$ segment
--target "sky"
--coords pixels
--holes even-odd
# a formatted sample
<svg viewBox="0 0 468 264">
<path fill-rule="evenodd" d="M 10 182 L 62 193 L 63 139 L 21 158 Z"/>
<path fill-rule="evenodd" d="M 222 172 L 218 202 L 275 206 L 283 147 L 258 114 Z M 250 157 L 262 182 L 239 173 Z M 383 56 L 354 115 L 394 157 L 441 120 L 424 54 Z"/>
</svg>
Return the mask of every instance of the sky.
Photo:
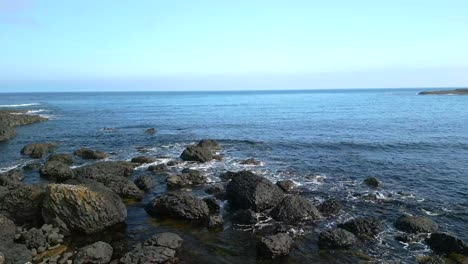
<svg viewBox="0 0 468 264">
<path fill-rule="evenodd" d="M 56 0 L 0 0 L 0 91 L 90 90 L 109 89 L 120 90 L 261 89 L 366 88 L 393 87 L 468 87 L 468 0 L 398 0 L 386 1 L 364 0 L 334 0 L 322 1 L 300 0 L 238 0 L 234 1 L 212 0 L 138 0 L 99 0 L 62 1 Z"/>
</svg>

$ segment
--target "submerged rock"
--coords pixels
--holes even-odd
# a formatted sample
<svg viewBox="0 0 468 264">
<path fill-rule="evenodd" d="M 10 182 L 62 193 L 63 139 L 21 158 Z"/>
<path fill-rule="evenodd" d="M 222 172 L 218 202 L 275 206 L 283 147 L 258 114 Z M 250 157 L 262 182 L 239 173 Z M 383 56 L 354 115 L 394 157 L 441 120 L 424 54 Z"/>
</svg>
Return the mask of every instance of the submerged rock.
<svg viewBox="0 0 468 264">
<path fill-rule="evenodd" d="M 422 233 L 431 233 L 437 231 L 438 227 L 438 226 L 435 222 L 430 219 L 426 217 L 414 216 L 401 216 L 401 217 L 397 219 L 395 223 L 395 227 L 399 230 L 406 232 L 415 234 Z"/>
<path fill-rule="evenodd" d="M 289 192 L 295 188 L 296 186 L 296 184 L 291 180 L 284 180 L 276 182 L 276 185 L 281 188 L 284 192 Z"/>
<path fill-rule="evenodd" d="M 205 139 L 206 140 L 202 140 L 196 145 L 192 145 L 187 147 L 183 152 L 180 157 L 182 160 L 187 161 L 194 161 L 203 163 L 206 162 L 210 161 L 215 158 L 214 157 L 214 151 L 215 151 L 221 148 L 220 146 L 215 140 Z"/>
<path fill-rule="evenodd" d="M 148 128 L 150 129 L 146 129 L 145 132 L 147 134 L 154 134 L 158 131 L 154 128 Z"/>
<path fill-rule="evenodd" d="M 169 187 L 178 187 L 194 185 L 198 185 L 202 184 L 206 182 L 206 178 L 202 175 L 200 171 L 188 169 L 184 169 L 180 175 L 174 175 L 168 176 L 166 180 Z"/>
<path fill-rule="evenodd" d="M 206 189 L 205 188 L 205 193 L 212 195 L 218 199 L 222 200 L 226 200 L 226 185 L 223 183 L 217 183 L 210 186 Z"/>
<path fill-rule="evenodd" d="M 343 224 L 339 224 L 338 227 L 346 230 L 352 233 L 357 236 L 367 238 L 372 238 L 384 230 L 385 227 L 381 220 L 374 218 L 366 217 L 368 218 L 362 217 L 364 218 L 357 218 L 349 221 Z"/>
<path fill-rule="evenodd" d="M 50 184 L 47 189 L 47 192 L 44 200 L 42 212 L 45 222 L 57 226 L 66 233 L 75 232 L 89 234 L 101 231 L 106 228 L 125 221 L 127 216 L 127 210 L 121 199 L 114 193 L 104 188 L 95 186 L 83 186 L 60 184 Z"/>
<path fill-rule="evenodd" d="M 321 204 L 318 206 L 318 209 L 322 214 L 327 215 L 336 215 L 341 211 L 342 207 L 342 206 L 338 201 L 334 199 L 330 199 L 325 201 Z"/>
<path fill-rule="evenodd" d="M 156 173 L 163 173 L 167 171 L 168 169 L 167 165 L 165 164 L 159 164 L 155 165 L 152 165 L 148 167 L 148 170 Z"/>
<path fill-rule="evenodd" d="M 227 186 L 227 196 L 229 201 L 234 208 L 243 209 L 251 209 L 258 212 L 270 209 L 277 205 L 282 199 L 284 195 L 282 190 L 268 180 L 249 171 L 242 171 L 235 174 Z"/>
<path fill-rule="evenodd" d="M 155 180 L 152 176 L 148 175 L 142 175 L 144 176 L 139 176 L 134 182 L 136 186 L 140 189 L 145 191 L 149 190 L 155 186 L 156 185 L 156 181 Z"/>
<path fill-rule="evenodd" d="M 81 157 L 83 159 L 104 159 L 108 157 L 108 154 L 102 151 L 87 149 L 89 148 L 81 148 L 79 149 L 74 151 L 74 155 Z"/>
<path fill-rule="evenodd" d="M 305 220 L 317 220 L 321 218 L 320 214 L 316 207 L 308 200 L 301 196 L 295 195 L 290 195 L 292 196 L 287 196 L 271 211 L 271 215 L 275 220 L 289 222 L 295 222 Z"/>
<path fill-rule="evenodd" d="M 253 158 L 249 158 L 249 159 L 244 160 L 240 162 L 240 164 L 245 165 L 255 165 L 257 166 L 261 164 L 261 162 Z"/>
<path fill-rule="evenodd" d="M 26 145 L 21 151 L 21 154 L 28 156 L 32 158 L 37 159 L 41 158 L 52 152 L 57 146 L 58 148 L 58 143 L 50 142 L 47 142 L 43 143 L 34 143 Z"/>
<path fill-rule="evenodd" d="M 142 244 L 137 245 L 133 250 L 125 254 L 117 263 L 122 264 L 144 264 L 153 264 L 172 263 L 175 257 L 177 250 L 181 247 L 183 240 L 178 235 L 171 233 L 161 233 L 157 234 L 146 241 Z"/>
<path fill-rule="evenodd" d="M 444 233 L 433 233 L 430 237 L 426 239 L 426 243 L 430 246 L 432 250 L 438 253 L 442 253 L 447 254 L 456 253 L 463 254 L 468 256 L 468 244 L 460 239 L 454 236 Z"/>
<path fill-rule="evenodd" d="M 92 244 L 79 249 L 76 255 L 74 256 L 73 263 L 80 264 L 96 264 L 109 263 L 111 260 L 113 252 L 112 246 L 105 242 L 99 241 Z"/>
<path fill-rule="evenodd" d="M 286 233 L 279 233 L 279 234 L 263 237 L 257 244 L 257 250 L 258 254 L 262 257 L 269 258 L 274 258 L 282 256 L 288 255 L 293 242 L 292 238 Z"/>
<path fill-rule="evenodd" d="M 381 182 L 377 179 L 374 177 L 370 177 L 364 180 L 364 184 L 365 184 L 370 187 L 376 188 L 380 186 L 381 184 Z"/>
<path fill-rule="evenodd" d="M 249 209 L 242 209 L 244 210 L 239 210 L 234 213 L 232 219 L 236 224 L 241 224 L 248 225 L 255 224 L 257 221 L 257 216 L 255 212 L 253 210 Z"/>
<path fill-rule="evenodd" d="M 352 247 L 357 241 L 357 240 L 354 234 L 350 232 L 340 228 L 336 228 L 334 229 L 328 230 L 321 233 L 320 232 L 318 244 L 321 249 L 347 249 Z"/>
<path fill-rule="evenodd" d="M 211 215 L 212 214 L 219 214 L 221 210 L 221 206 L 220 205 L 216 199 L 215 197 L 205 197 L 207 198 L 203 198 L 203 200 L 207 205 L 209 209 Z"/>
<path fill-rule="evenodd" d="M 207 205 L 202 199 L 198 198 L 191 194 L 180 192 L 175 193 L 167 193 L 160 197 L 156 198 L 145 207 L 146 211 L 153 217 L 168 218 L 192 221 L 196 223 L 200 223 L 205 221 L 208 217 L 210 213 Z"/>
</svg>

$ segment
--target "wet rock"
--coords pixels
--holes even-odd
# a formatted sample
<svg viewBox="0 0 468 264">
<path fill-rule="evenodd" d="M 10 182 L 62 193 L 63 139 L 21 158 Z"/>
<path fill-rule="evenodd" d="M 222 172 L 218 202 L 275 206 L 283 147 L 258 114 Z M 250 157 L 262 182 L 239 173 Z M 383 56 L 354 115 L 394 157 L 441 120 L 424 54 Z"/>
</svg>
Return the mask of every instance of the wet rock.
<svg viewBox="0 0 468 264">
<path fill-rule="evenodd" d="M 357 241 L 357 240 L 354 234 L 350 232 L 340 228 L 337 228 L 329 230 L 323 232 L 319 235 L 319 239 L 318 244 L 321 249 L 347 249 L 352 247 Z"/>
<path fill-rule="evenodd" d="M 134 182 L 137 187 L 141 190 L 147 191 L 154 187 L 156 185 L 156 181 L 155 180 L 152 176 L 148 175 L 142 175 L 144 176 L 139 176 Z"/>
<path fill-rule="evenodd" d="M 276 183 L 277 186 L 281 188 L 284 192 L 289 192 L 295 188 L 296 186 L 296 184 L 291 180 L 281 180 Z"/>
<path fill-rule="evenodd" d="M 222 183 L 218 183 L 210 186 L 206 189 L 205 190 L 206 193 L 212 195 L 218 199 L 222 200 L 226 200 L 226 185 Z"/>
<path fill-rule="evenodd" d="M 32 162 L 28 164 L 27 163 L 24 167 L 23 165 L 23 170 L 26 171 L 35 171 L 40 169 L 42 165 L 40 164 L 42 163 L 36 162 Z"/>
<path fill-rule="evenodd" d="M 12 187 L 20 185 L 22 180 L 24 179 L 24 174 L 19 170 L 16 169 L 0 174 L 0 186 L 8 186 Z"/>
<path fill-rule="evenodd" d="M 181 162 L 180 161 L 172 160 L 166 163 L 168 164 L 165 164 L 169 167 L 172 167 L 177 165 Z"/>
<path fill-rule="evenodd" d="M 15 137 L 16 135 L 16 129 L 13 127 L 8 125 L 4 122 L 0 121 L 0 142 L 3 141 L 8 140 Z"/>
<path fill-rule="evenodd" d="M 52 162 L 52 161 L 56 162 L 60 162 L 65 164 L 68 165 L 72 165 L 74 162 L 73 156 L 69 154 L 56 154 L 52 155 L 48 158 L 48 162 Z"/>
<path fill-rule="evenodd" d="M 241 209 L 251 209 L 258 212 L 267 210 L 277 205 L 282 199 L 284 195 L 281 189 L 266 179 L 255 174 L 249 171 L 242 171 L 237 173 L 227 185 L 227 196 L 229 201 L 234 208 Z"/>
<path fill-rule="evenodd" d="M 151 157 L 143 156 L 137 156 L 139 157 L 132 158 L 131 162 L 134 163 L 143 164 L 148 163 L 152 163 L 156 161 L 156 159 Z"/>
<path fill-rule="evenodd" d="M 288 255 L 293 242 L 292 238 L 288 234 L 284 233 L 279 233 L 279 234 L 263 237 L 257 244 L 257 250 L 258 254 L 262 257 L 269 258 L 274 258 L 282 256 Z"/>
<path fill-rule="evenodd" d="M 148 128 L 150 129 L 146 129 L 145 132 L 147 134 L 154 134 L 158 131 L 154 128 Z"/>
<path fill-rule="evenodd" d="M 83 186 L 60 184 L 50 184 L 47 188 L 47 192 L 44 200 L 42 212 L 45 222 L 57 226 L 65 233 L 75 232 L 89 234 L 101 231 L 106 228 L 125 221 L 127 214 L 126 208 L 121 199 L 115 194 L 107 189 L 95 186 Z"/>
<path fill-rule="evenodd" d="M 104 159 L 108 157 L 108 154 L 102 151 L 87 149 L 89 148 L 81 148 L 79 149 L 74 151 L 74 155 L 81 157 L 83 159 Z"/>
<path fill-rule="evenodd" d="M 206 182 L 206 178 L 202 175 L 200 171 L 188 169 L 184 169 L 180 175 L 174 175 L 168 176 L 166 180 L 169 187 L 178 187 L 194 185 L 198 185 L 202 184 Z"/>
<path fill-rule="evenodd" d="M 215 140 L 211 139 L 203 139 L 199 141 L 197 145 L 201 147 L 206 148 L 213 150 L 221 150 L 222 148 L 220 144 Z"/>
<path fill-rule="evenodd" d="M 253 158 L 249 158 L 249 159 L 244 160 L 240 162 L 240 164 L 245 165 L 260 165 L 261 163 L 261 162 Z"/>
<path fill-rule="evenodd" d="M 385 226 L 381 221 L 375 218 L 367 217 L 357 218 L 349 221 L 343 224 L 339 224 L 338 227 L 346 230 L 352 233 L 357 236 L 365 238 L 372 238 L 384 230 Z"/>
<path fill-rule="evenodd" d="M 418 242 L 423 240 L 428 237 L 424 234 L 402 234 L 395 237 L 396 240 L 401 242 L 408 243 Z"/>
<path fill-rule="evenodd" d="M 58 145 L 58 143 L 48 142 L 44 143 L 34 143 L 26 145 L 21 151 L 21 154 L 28 156 L 32 158 L 37 159 L 41 158 L 52 152 Z"/>
<path fill-rule="evenodd" d="M 16 223 L 20 225 L 26 224 L 29 225 L 38 225 L 42 224 L 41 208 L 45 192 L 45 186 L 37 184 L 30 185 L 22 184 L 10 190 L 3 192 L 0 191 L 0 213 L 1 213 L 8 217 Z"/>
<path fill-rule="evenodd" d="M 219 175 L 219 178 L 223 181 L 229 181 L 236 175 L 237 175 L 238 172 L 226 171 L 228 172 L 225 172 Z"/>
<path fill-rule="evenodd" d="M 79 249 L 76 255 L 74 256 L 73 263 L 80 264 L 96 264 L 109 263 L 111 260 L 113 252 L 112 246 L 105 242 L 99 241 L 95 243 L 84 247 Z"/>
<path fill-rule="evenodd" d="M 165 247 L 176 250 L 177 249 L 181 247 L 183 240 L 179 235 L 173 233 L 165 232 L 164 233 L 160 233 L 153 236 L 144 242 L 143 246 L 158 246 Z"/>
<path fill-rule="evenodd" d="M 417 257 L 417 260 L 419 264 L 445 264 L 446 262 L 442 257 L 438 256 L 420 256 L 422 257 Z"/>
<path fill-rule="evenodd" d="M 75 178 L 74 177 L 74 171 L 67 164 L 60 161 L 49 161 L 39 170 L 41 177 L 43 177 L 49 179 L 54 179 L 58 182 L 63 182 L 67 180 Z"/>
<path fill-rule="evenodd" d="M 249 209 L 242 209 L 244 210 L 239 210 L 234 213 L 232 219 L 236 224 L 242 224 L 246 225 L 255 224 L 257 221 L 257 216 L 255 212 L 253 210 Z"/>
<path fill-rule="evenodd" d="M 182 244 L 183 240 L 178 235 L 171 233 L 161 233 L 157 234 L 146 241 L 142 244 L 137 245 L 134 249 L 123 256 L 117 263 L 122 264 L 129 264 L 142 263 L 149 264 L 172 263 L 175 257 L 176 250 L 180 248 Z"/>
<path fill-rule="evenodd" d="M 364 184 L 370 187 L 376 188 L 380 186 L 381 184 L 381 182 L 377 179 L 374 177 L 370 177 L 364 180 Z"/>
<path fill-rule="evenodd" d="M 214 140 L 206 139 L 200 141 L 197 145 L 192 145 L 187 147 L 183 152 L 180 157 L 182 160 L 187 161 L 194 161 L 203 163 L 206 162 L 210 161 L 214 158 L 213 155 L 215 150 L 219 150 L 221 148 L 219 144 Z"/>
<path fill-rule="evenodd" d="M 430 237 L 426 239 L 426 243 L 430 246 L 432 250 L 438 253 L 448 254 L 455 253 L 463 254 L 468 256 L 468 244 L 460 239 L 454 236 L 444 233 L 433 233 Z"/>
<path fill-rule="evenodd" d="M 294 222 L 306 220 L 317 220 L 321 218 L 320 214 L 316 207 L 308 200 L 301 196 L 296 195 L 286 196 L 271 212 L 271 216 L 278 221 L 290 222 Z"/>
<path fill-rule="evenodd" d="M 334 199 L 330 199 L 325 201 L 321 204 L 318 206 L 318 209 L 322 214 L 327 215 L 336 215 L 341 211 L 342 207 L 342 205 L 338 201 Z"/>
<path fill-rule="evenodd" d="M 14 223 L 9 219 L 5 216 L 0 214 L 0 244 L 4 244 L 13 243 L 13 241 L 15 237 L 16 227 Z"/>
<path fill-rule="evenodd" d="M 202 200 L 207 204 L 207 205 L 209 209 L 211 215 L 212 214 L 219 214 L 221 209 L 221 207 L 216 199 L 217 198 L 211 197 L 207 197 Z"/>
<path fill-rule="evenodd" d="M 27 112 L 23 110 L 0 110 L 0 141 L 4 141 L 12 138 L 16 136 L 16 132 L 15 127 L 18 126 L 26 125 L 34 123 L 46 121 L 48 119 L 37 115 L 33 115 L 25 114 Z"/>
<path fill-rule="evenodd" d="M 166 165 L 164 164 L 156 164 L 158 165 L 153 165 L 148 167 L 148 170 L 156 173 L 163 173 L 167 171 L 168 169 Z"/>
<path fill-rule="evenodd" d="M 47 247 L 47 238 L 44 234 L 41 229 L 32 228 L 24 234 L 23 233 L 21 241 L 30 249 L 36 249 L 42 247 Z"/>
<path fill-rule="evenodd" d="M 208 218 L 209 214 L 209 209 L 206 203 L 202 199 L 198 198 L 191 194 L 180 192 L 175 193 L 167 193 L 160 197 L 156 198 L 145 207 L 146 211 L 153 217 L 168 218 L 176 219 L 193 221 L 195 223 L 199 223 L 204 222 Z"/>
<path fill-rule="evenodd" d="M 207 222 L 207 227 L 210 228 L 218 228 L 223 227 L 224 222 L 222 216 L 218 215 L 210 215 Z"/>
<path fill-rule="evenodd" d="M 426 217 L 414 216 L 409 216 L 405 215 L 397 219 L 395 223 L 395 227 L 399 230 L 406 232 L 415 234 L 420 233 L 432 233 L 438 230 L 438 225 L 430 219 Z"/>
</svg>

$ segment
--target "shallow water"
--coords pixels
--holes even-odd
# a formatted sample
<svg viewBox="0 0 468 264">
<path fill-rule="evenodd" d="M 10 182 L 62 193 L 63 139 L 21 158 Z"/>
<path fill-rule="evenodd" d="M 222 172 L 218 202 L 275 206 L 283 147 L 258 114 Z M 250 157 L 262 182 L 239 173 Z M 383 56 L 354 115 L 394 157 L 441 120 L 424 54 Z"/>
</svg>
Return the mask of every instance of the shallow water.
<svg viewBox="0 0 468 264">
<path fill-rule="evenodd" d="M 281 91 L 271 92 L 180 92 L 122 93 L 0 94 L 0 109 L 24 109 L 50 117 L 50 121 L 18 128 L 18 136 L 14 139 L 0 144 L 0 168 L 4 170 L 31 161 L 18 153 L 25 144 L 41 141 L 57 141 L 62 143 L 58 151 L 71 153 L 77 147 L 85 146 L 113 153 L 112 160 L 129 159 L 140 154 L 135 148 L 142 145 L 150 150 L 146 155 L 176 158 L 186 145 L 203 138 L 215 138 L 224 146 L 222 162 L 213 162 L 195 167 L 206 171 L 212 181 L 217 181 L 218 172 L 248 168 L 275 181 L 279 179 L 292 179 L 300 184 L 305 195 L 316 202 L 334 196 L 344 203 L 345 213 L 336 219 L 330 219 L 316 226 L 304 226 L 305 233 L 299 237 L 291 254 L 283 263 L 351 263 L 357 260 L 348 254 L 320 252 L 316 247 L 317 232 L 354 216 L 375 216 L 383 219 L 389 228 L 379 237 L 381 242 L 362 246 L 364 253 L 378 259 L 414 262 L 414 255 L 430 253 L 423 245 L 404 246 L 393 239 L 397 233 L 391 225 L 402 212 L 429 216 L 444 229 L 468 241 L 468 111 L 467 96 L 417 96 L 417 89 L 393 89 L 387 90 Z M 184 226 L 179 223 L 159 221 L 149 218 L 143 208 L 145 202 L 165 191 L 162 183 L 140 203 L 129 205 L 129 215 L 124 235 L 118 238 L 123 249 L 163 229 L 181 233 L 186 241 L 182 258 L 192 263 L 255 263 L 254 234 L 233 229 L 227 222 L 222 233 Z M 384 187 L 376 191 L 362 185 L 362 181 L 371 175 L 383 181 Z M 241 166 L 238 161 L 252 156 L 262 162 L 261 166 Z M 159 131 L 154 135 L 147 135 L 142 131 L 153 126 Z M 28 181 L 39 181 L 37 173 L 29 173 Z M 143 167 L 136 174 L 146 173 Z"/>
</svg>

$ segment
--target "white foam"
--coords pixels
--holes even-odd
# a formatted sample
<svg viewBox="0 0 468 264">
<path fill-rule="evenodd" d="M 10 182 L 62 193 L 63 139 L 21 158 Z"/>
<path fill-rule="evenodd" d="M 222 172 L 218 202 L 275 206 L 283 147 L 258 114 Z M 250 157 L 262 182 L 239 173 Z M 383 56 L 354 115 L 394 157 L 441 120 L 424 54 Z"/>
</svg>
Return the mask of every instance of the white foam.
<svg viewBox="0 0 468 264">
<path fill-rule="evenodd" d="M 33 106 L 40 105 L 40 103 L 27 103 L 25 104 L 20 104 L 4 105 L 0 105 L 0 107 L 18 107 Z"/>
<path fill-rule="evenodd" d="M 4 173 L 17 168 L 21 165 L 20 164 L 16 164 L 18 165 L 14 165 L 9 167 L 0 168 L 0 173 Z"/>
<path fill-rule="evenodd" d="M 440 214 L 429 211 L 430 210 L 420 209 L 426 214 L 432 216 L 436 216 L 440 215 Z"/>
</svg>

